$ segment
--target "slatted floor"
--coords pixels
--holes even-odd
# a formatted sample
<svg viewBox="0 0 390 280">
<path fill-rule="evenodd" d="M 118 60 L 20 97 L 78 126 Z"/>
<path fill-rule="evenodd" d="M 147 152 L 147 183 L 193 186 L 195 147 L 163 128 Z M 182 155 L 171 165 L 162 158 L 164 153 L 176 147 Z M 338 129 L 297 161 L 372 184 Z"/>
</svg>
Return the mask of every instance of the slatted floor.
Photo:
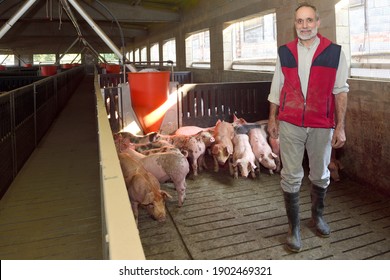
<svg viewBox="0 0 390 280">
<path fill-rule="evenodd" d="M 187 198 L 182 209 L 176 206 L 176 194 L 171 183 L 165 183 L 162 188 L 170 192 L 175 198 L 167 203 L 168 219 L 164 224 L 154 221 L 143 212 L 139 225 L 141 237 L 147 259 L 271 259 L 354 259 L 390 259 L 390 198 L 372 193 L 360 185 L 346 178 L 341 182 L 331 184 L 326 200 L 326 218 L 333 232 L 329 238 L 320 238 L 316 236 L 313 229 L 308 226 L 311 206 L 308 180 L 305 179 L 301 192 L 301 226 L 303 249 L 298 253 L 290 253 L 284 248 L 285 237 L 288 227 L 283 198 L 279 184 L 280 176 L 264 174 L 255 179 L 240 178 L 235 180 L 228 175 L 228 170 L 224 169 L 217 174 L 207 170 L 194 180 L 188 180 Z"/>
<path fill-rule="evenodd" d="M 73 95 L 38 146 L 26 163 L 0 202 L 0 259 L 95 259 L 102 259 L 100 199 L 100 184 L 98 147 L 94 93 L 93 76 L 87 76 Z"/>
</svg>

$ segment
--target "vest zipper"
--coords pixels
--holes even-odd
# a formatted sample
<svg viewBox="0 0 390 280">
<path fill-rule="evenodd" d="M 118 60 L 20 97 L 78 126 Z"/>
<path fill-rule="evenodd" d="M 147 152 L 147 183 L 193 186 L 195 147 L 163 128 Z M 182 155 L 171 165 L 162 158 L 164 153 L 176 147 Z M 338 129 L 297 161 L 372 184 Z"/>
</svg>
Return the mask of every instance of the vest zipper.
<svg viewBox="0 0 390 280">
<path fill-rule="evenodd" d="M 286 97 L 287 93 L 285 91 L 282 104 L 282 111 L 284 111 Z"/>
</svg>

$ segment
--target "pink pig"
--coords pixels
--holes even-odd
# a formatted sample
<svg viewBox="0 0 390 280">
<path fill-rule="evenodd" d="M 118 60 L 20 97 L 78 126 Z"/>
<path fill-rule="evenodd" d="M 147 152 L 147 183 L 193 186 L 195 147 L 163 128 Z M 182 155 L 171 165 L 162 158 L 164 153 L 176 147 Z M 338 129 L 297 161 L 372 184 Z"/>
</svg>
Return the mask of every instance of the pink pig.
<svg viewBox="0 0 390 280">
<path fill-rule="evenodd" d="M 265 137 L 263 132 L 261 128 L 253 128 L 249 130 L 249 138 L 250 144 L 255 155 L 257 161 L 271 172 L 277 168 L 275 161 L 278 157 L 272 150 Z"/>
<path fill-rule="evenodd" d="M 233 139 L 234 148 L 233 159 L 234 179 L 238 178 L 238 169 L 240 170 L 241 176 L 246 177 L 251 174 L 252 178 L 256 177 L 254 171 L 256 167 L 255 162 L 255 156 L 253 152 L 249 142 L 249 138 L 247 134 L 237 134 Z"/>
<path fill-rule="evenodd" d="M 234 136 L 234 131 L 233 124 L 228 122 L 218 120 L 215 127 L 214 134 L 215 141 L 213 146 L 211 150 L 214 161 L 214 171 L 217 172 L 219 171 L 219 165 L 224 165 L 228 160 L 230 174 L 233 175 L 233 168 L 231 162 L 231 157 L 233 154 L 233 144 L 232 140 Z"/>
<path fill-rule="evenodd" d="M 137 224 L 138 224 L 138 206 L 144 206 L 152 217 L 158 221 L 165 221 L 166 217 L 165 200 L 172 197 L 166 192 L 160 189 L 160 184 L 155 176 L 148 172 L 139 161 L 124 153 L 119 153 L 118 156 L 126 185 L 134 216 Z"/>
</svg>

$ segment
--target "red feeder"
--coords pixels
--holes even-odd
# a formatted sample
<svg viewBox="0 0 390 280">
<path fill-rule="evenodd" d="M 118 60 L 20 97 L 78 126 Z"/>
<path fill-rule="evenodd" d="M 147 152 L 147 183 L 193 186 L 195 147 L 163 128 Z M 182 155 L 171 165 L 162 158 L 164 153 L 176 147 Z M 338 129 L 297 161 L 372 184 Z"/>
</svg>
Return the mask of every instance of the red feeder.
<svg viewBox="0 0 390 280">
<path fill-rule="evenodd" d="M 133 109 L 143 130 L 144 134 L 157 131 L 159 130 L 166 111 L 162 105 L 168 100 L 169 89 L 170 71 L 163 71 L 161 72 L 128 72 L 128 78 L 130 90 L 130 95 Z"/>
<path fill-rule="evenodd" d="M 51 76 L 56 74 L 57 72 L 57 66 L 53 65 L 44 65 L 40 67 L 41 71 L 41 76 Z"/>
<path fill-rule="evenodd" d="M 106 67 L 106 72 L 108 73 L 112 73 L 119 74 L 121 69 L 121 66 L 120 65 L 112 64 L 107 64 Z"/>
</svg>

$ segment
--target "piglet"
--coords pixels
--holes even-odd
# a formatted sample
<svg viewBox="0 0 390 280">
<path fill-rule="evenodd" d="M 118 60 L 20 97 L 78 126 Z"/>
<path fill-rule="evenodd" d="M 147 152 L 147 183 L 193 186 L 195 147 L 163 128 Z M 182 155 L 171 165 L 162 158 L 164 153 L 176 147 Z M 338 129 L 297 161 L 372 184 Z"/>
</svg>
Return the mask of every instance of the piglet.
<svg viewBox="0 0 390 280">
<path fill-rule="evenodd" d="M 233 138 L 234 150 L 233 157 L 233 161 L 234 179 L 238 178 L 238 169 L 240 170 L 241 176 L 246 177 L 251 174 L 252 178 L 255 178 L 255 167 L 256 169 L 255 161 L 255 156 L 250 145 L 248 135 L 244 134 L 238 134 Z"/>
<path fill-rule="evenodd" d="M 227 122 L 218 120 L 215 127 L 214 132 L 214 136 L 215 142 L 211 149 L 212 154 L 214 161 L 214 171 L 217 172 L 219 171 L 219 165 L 224 165 L 227 161 L 229 164 L 229 170 L 231 175 L 233 175 L 233 170 L 231 162 L 231 158 L 233 154 L 233 144 L 232 140 L 234 136 L 234 129 L 232 123 Z"/>
<path fill-rule="evenodd" d="M 273 171 L 277 168 L 275 161 L 278 157 L 272 150 L 265 137 L 263 132 L 261 128 L 253 128 L 249 130 L 249 138 L 250 144 L 257 161 L 262 165 L 269 170 L 272 175 Z"/>
</svg>

